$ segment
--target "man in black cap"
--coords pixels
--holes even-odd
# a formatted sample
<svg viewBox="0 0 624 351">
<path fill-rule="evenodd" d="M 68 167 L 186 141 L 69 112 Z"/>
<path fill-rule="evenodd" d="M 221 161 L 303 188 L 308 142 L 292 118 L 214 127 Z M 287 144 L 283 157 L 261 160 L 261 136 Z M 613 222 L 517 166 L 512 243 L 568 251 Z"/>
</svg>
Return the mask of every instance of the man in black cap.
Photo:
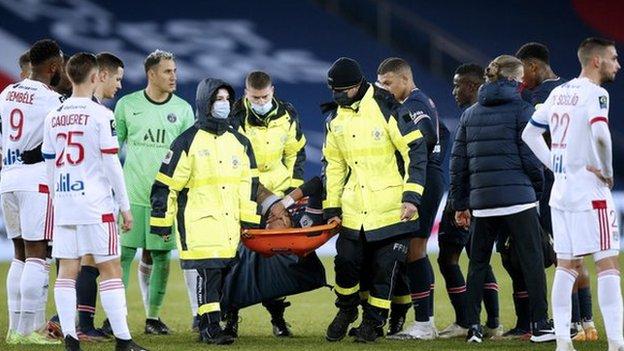
<svg viewBox="0 0 624 351">
<path fill-rule="evenodd" d="M 337 60 L 328 72 L 328 84 L 333 93 L 334 103 L 323 105 L 329 114 L 326 121 L 326 138 L 323 150 L 325 196 L 323 202 L 324 215 L 328 222 L 337 222 L 343 225 L 336 244 L 337 252 L 335 263 L 337 306 L 339 311 L 327 330 L 326 340 L 337 341 L 345 337 L 348 327 L 358 318 L 358 310 L 361 272 L 365 272 L 369 297 L 364 306 L 364 316 L 361 324 L 356 330 L 355 341 L 368 342 L 375 340 L 386 321 L 391 301 L 392 288 L 401 265 L 405 264 L 410 235 L 418 229 L 418 211 L 424 187 L 427 150 L 422 135 L 409 115 L 401 113 L 400 106 L 390 93 L 365 81 L 359 65 L 356 61 L 344 57 Z"/>
</svg>

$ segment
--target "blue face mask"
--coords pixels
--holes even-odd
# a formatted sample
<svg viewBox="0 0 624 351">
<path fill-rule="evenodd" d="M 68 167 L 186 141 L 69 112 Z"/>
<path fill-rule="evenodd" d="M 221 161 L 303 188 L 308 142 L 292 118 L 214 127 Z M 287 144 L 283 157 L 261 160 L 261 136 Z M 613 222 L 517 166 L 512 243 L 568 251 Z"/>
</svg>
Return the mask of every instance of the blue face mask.
<svg viewBox="0 0 624 351">
<path fill-rule="evenodd" d="M 215 101 L 212 107 L 211 116 L 217 119 L 225 119 L 229 116 L 230 110 L 230 105 L 229 101 L 225 100 L 226 101 L 220 100 L 222 101 Z"/>
<path fill-rule="evenodd" d="M 263 105 L 253 103 L 251 104 L 252 108 L 257 114 L 262 116 L 267 114 L 272 108 L 272 102 L 271 100 L 264 104 L 261 104 Z"/>
</svg>

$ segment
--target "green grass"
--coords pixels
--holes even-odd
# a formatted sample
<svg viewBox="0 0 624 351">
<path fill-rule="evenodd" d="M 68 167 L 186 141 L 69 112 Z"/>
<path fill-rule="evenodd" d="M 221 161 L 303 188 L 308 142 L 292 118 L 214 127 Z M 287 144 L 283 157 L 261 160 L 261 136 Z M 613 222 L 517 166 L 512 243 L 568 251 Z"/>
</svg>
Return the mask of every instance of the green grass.
<svg viewBox="0 0 624 351">
<path fill-rule="evenodd" d="M 296 337 L 285 340 L 279 340 L 272 336 L 268 312 L 258 306 L 241 311 L 240 337 L 235 343 L 227 348 L 239 350 L 377 350 L 381 349 L 402 350 L 459 350 L 463 349 L 488 350 L 554 350 L 554 344 L 533 344 L 517 341 L 487 341 L 480 345 L 467 344 L 462 340 L 408 341 L 399 341 L 381 340 L 375 344 L 354 344 L 349 337 L 338 343 L 327 343 L 324 338 L 325 329 L 335 315 L 334 295 L 328 288 L 288 298 L 293 306 L 287 309 L 286 316 Z M 136 280 L 136 273 L 131 274 L 132 278 L 128 295 L 129 321 L 131 331 L 136 341 L 151 350 L 201 350 L 214 347 L 197 343 L 195 334 L 190 331 L 191 315 L 182 275 L 177 261 L 172 263 L 172 270 L 162 315 L 162 318 L 174 332 L 171 336 L 147 336 L 143 334 L 144 320 L 144 313 Z M 515 321 L 511 292 L 510 280 L 501 266 L 499 256 L 494 254 L 493 263 L 500 288 L 500 296 L 501 320 L 506 329 Z M 437 327 L 441 329 L 454 320 L 454 314 L 444 287 L 444 282 L 437 268 L 435 257 L 431 257 L 436 273 L 435 314 Z M 576 343 L 576 350 L 603 350 L 607 348 L 601 319 L 598 312 L 594 278 L 591 283 L 594 290 L 594 313 L 600 335 L 600 341 Z M 3 333 L 7 329 L 6 293 L 5 289 L 0 289 L 0 329 Z M 0 350 L 63 350 L 61 346 L 48 347 L 20 346 L 8 346 L 3 339 L 0 343 Z M 85 344 L 81 345 L 84 350 L 113 350 L 113 343 Z M 328 273 L 328 282 L 333 282 L 333 268 L 331 259 L 323 259 Z M 9 263 L 1 263 L 0 268 L 0 276 L 5 279 Z M 104 318 L 99 302 L 96 321 L 99 326 Z M 50 291 L 48 307 L 49 315 L 53 310 L 53 292 Z M 553 268 L 548 270 L 549 286 L 552 280 Z M 465 273 L 467 261 L 464 256 L 462 264 Z M 410 311 L 409 318 L 413 318 L 413 311 Z M 591 276 L 596 277 L 592 268 Z"/>
</svg>

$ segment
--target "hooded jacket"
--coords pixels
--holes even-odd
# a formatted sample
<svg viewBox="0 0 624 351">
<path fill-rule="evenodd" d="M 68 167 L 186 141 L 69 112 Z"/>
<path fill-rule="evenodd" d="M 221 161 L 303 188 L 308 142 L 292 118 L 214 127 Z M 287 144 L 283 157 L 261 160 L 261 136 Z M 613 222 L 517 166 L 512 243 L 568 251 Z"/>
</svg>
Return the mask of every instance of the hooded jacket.
<svg viewBox="0 0 624 351">
<path fill-rule="evenodd" d="M 453 209 L 457 211 L 468 209 L 490 209 L 536 202 L 541 195 L 543 179 L 541 164 L 521 138 L 522 131 L 534 112 L 533 106 L 522 100 L 518 82 L 503 79 L 482 85 L 478 93 L 478 102 L 466 110 L 461 117 L 451 155 L 450 173 L 451 177 L 450 193 Z"/>
<path fill-rule="evenodd" d="M 251 141 L 257 161 L 260 174 L 260 181 L 264 187 L 279 196 L 283 196 L 290 189 L 300 186 L 303 182 L 304 165 L 306 158 L 305 149 L 306 139 L 302 131 L 296 110 L 290 103 L 274 98 L 273 107 L 265 116 L 260 116 L 253 110 L 249 101 L 244 98 L 235 103 L 230 119 L 232 126 L 247 137 Z"/>
<path fill-rule="evenodd" d="M 217 90 L 222 87 L 228 89 L 232 100 L 234 92 L 231 86 L 219 79 L 206 79 L 198 84 L 196 103 L 196 123 L 172 142 L 171 147 L 162 164 L 151 191 L 151 203 L 152 209 L 150 222 L 152 234 L 169 235 L 175 223 L 178 234 L 177 243 L 183 268 L 190 269 L 219 267 L 228 263 L 235 256 L 239 241 L 241 227 L 256 227 L 260 221 L 259 210 L 255 200 L 258 184 L 258 174 L 252 148 L 248 139 L 229 126 L 228 121 L 217 119 L 209 115 Z"/>
</svg>

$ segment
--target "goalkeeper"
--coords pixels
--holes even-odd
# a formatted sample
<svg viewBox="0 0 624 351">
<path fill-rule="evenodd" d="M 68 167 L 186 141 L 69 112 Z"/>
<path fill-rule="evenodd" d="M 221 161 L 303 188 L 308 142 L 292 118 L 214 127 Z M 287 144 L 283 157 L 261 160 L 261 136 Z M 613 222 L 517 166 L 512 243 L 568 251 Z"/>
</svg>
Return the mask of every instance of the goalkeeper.
<svg viewBox="0 0 624 351">
<path fill-rule="evenodd" d="M 173 93 L 176 87 L 176 66 L 173 54 L 157 49 L 147 57 L 144 64 L 148 82 L 146 89 L 135 92 L 125 96 L 117 103 L 115 111 L 116 128 L 120 145 L 126 144 L 126 157 L 123 170 L 128 190 L 134 225 L 131 231 L 121 236 L 121 259 L 124 286 L 128 287 L 128 279 L 132 262 L 138 248 L 143 248 L 143 253 L 138 272 L 138 280 L 147 317 L 145 327 L 145 334 L 168 334 L 169 330 L 159 317 L 166 289 L 169 272 L 170 253 L 175 247 L 175 240 L 165 241 L 159 236 L 150 234 L 150 190 L 160 165 L 172 141 L 194 123 L 194 116 L 191 106 Z"/>
</svg>

